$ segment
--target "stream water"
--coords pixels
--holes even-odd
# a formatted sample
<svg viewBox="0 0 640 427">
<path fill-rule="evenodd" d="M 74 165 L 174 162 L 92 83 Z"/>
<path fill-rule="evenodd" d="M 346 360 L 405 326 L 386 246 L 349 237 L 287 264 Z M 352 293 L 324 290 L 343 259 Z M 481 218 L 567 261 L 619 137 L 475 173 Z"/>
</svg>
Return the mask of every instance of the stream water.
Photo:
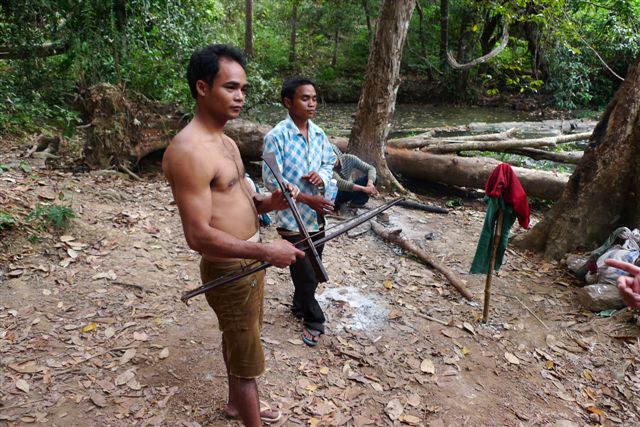
<svg viewBox="0 0 640 427">
<path fill-rule="evenodd" d="M 527 125 L 513 137 L 520 138 L 533 138 L 557 135 L 560 131 L 557 120 L 551 123 L 559 129 L 552 129 L 542 117 L 534 116 L 530 113 L 516 110 L 484 107 L 418 104 L 397 104 L 389 136 L 390 138 L 419 133 L 427 128 L 476 124 L 485 124 L 499 123 L 503 126 L 493 132 L 504 130 L 513 125 Z M 323 128 L 329 135 L 340 136 L 348 136 L 354 120 L 357 104 L 319 104 L 314 122 Z M 243 113 L 244 118 L 268 125 L 274 125 L 286 117 L 286 110 L 281 105 L 262 105 Z M 527 157 L 503 153 L 499 154 L 489 153 L 490 156 L 515 164 L 535 168 L 560 170 L 569 172 L 574 169 L 574 165 L 564 165 L 549 161 L 536 161 Z M 570 149 L 583 149 L 582 143 L 575 143 Z M 564 127 L 568 128 L 570 119 L 567 119 Z M 576 131 L 585 131 L 578 128 Z"/>
<path fill-rule="evenodd" d="M 397 104 L 389 136 L 402 134 L 412 130 L 435 127 L 464 125 L 474 122 L 483 122 L 490 123 L 528 121 L 533 120 L 529 113 L 514 110 L 467 106 L 443 106 L 415 104 Z M 348 135 L 352 126 L 357 104 L 319 104 L 314 122 L 333 135 Z M 246 113 L 245 117 L 263 124 L 274 125 L 286 116 L 286 110 L 281 106 L 275 105 L 260 106 Z"/>
</svg>

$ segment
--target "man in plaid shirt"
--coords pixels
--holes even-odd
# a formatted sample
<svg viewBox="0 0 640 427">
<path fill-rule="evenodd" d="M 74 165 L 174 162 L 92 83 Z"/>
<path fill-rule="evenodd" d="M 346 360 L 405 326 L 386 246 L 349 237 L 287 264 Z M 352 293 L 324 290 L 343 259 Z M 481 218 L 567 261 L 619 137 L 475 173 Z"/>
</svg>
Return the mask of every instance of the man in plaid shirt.
<svg viewBox="0 0 640 427">
<path fill-rule="evenodd" d="M 273 152 L 277 161 L 285 181 L 296 187 L 298 206 L 301 217 L 307 231 L 311 234 L 317 233 L 314 240 L 324 237 L 324 215 L 333 212 L 333 203 L 324 199 L 323 191 L 331 179 L 333 168 L 336 158 L 331 145 L 323 130 L 309 119 L 314 116 L 317 104 L 315 85 L 311 80 L 294 76 L 284 82 L 281 92 L 281 101 L 288 111 L 288 117 L 276 125 L 264 138 L 264 152 Z M 295 290 L 292 307 L 292 312 L 295 316 L 303 319 L 303 341 L 310 346 L 317 345 L 320 335 L 324 333 L 325 316 L 315 297 L 315 292 L 318 284 L 310 259 L 311 254 L 304 257 L 289 266 Z M 278 233 L 285 239 L 294 244 L 304 238 L 290 210 L 276 211 L 276 225 Z M 266 187 L 273 192 L 278 186 L 268 167 L 263 164 L 263 180 Z M 323 246 L 318 246 L 317 253 L 322 256 Z"/>
</svg>

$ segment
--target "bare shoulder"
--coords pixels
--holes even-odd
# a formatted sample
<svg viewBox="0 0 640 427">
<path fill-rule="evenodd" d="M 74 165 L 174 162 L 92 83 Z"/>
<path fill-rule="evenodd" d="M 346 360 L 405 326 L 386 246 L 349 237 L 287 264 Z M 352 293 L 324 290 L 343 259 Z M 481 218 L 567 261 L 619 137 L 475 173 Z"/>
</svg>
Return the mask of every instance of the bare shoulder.
<svg viewBox="0 0 640 427">
<path fill-rule="evenodd" d="M 192 127 L 188 125 L 174 137 L 165 151 L 162 164 L 164 173 L 171 184 L 179 176 L 185 178 L 191 177 L 196 180 L 202 173 L 211 179 L 214 172 L 212 165 L 214 164 L 208 161 L 208 151 L 205 142 L 206 135 L 203 135 Z"/>
<path fill-rule="evenodd" d="M 222 135 L 224 136 L 222 136 L 225 142 L 228 146 L 232 146 L 235 152 L 239 155 L 240 155 L 240 153 L 239 148 L 237 144 L 232 138 L 225 134 Z"/>
</svg>

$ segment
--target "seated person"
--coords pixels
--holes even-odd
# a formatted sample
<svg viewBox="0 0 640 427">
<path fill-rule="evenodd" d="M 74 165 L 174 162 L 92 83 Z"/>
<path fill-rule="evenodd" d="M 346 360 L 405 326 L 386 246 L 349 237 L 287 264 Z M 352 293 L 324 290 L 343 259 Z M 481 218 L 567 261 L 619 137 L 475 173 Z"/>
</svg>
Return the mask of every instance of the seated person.
<svg viewBox="0 0 640 427">
<path fill-rule="evenodd" d="M 337 182 L 338 191 L 335 202 L 335 209 L 338 209 L 342 205 L 350 201 L 350 207 L 363 207 L 368 201 L 370 196 L 377 196 L 379 193 L 375 186 L 376 178 L 376 171 L 375 167 L 363 161 L 354 155 L 348 154 L 343 154 L 339 148 L 334 144 L 332 146 L 337 158 L 334 166 L 333 177 Z M 364 174 L 353 181 L 353 175 L 357 171 Z"/>
</svg>

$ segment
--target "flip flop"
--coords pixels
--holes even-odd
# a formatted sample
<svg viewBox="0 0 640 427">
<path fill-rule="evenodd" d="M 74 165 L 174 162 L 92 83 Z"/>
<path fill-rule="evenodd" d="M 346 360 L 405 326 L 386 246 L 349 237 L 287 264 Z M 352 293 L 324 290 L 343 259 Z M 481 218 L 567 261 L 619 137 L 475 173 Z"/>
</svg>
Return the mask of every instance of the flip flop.
<svg viewBox="0 0 640 427">
<path fill-rule="evenodd" d="M 281 411 L 277 409 L 272 409 L 270 405 L 264 401 L 260 400 L 260 417 L 262 422 L 267 423 L 275 423 L 281 420 L 283 415 Z M 229 415 L 225 410 L 225 415 L 228 419 L 235 420 L 239 420 L 241 419 L 239 415 L 233 416 Z M 263 412 L 267 412 L 265 411 L 269 411 L 276 414 L 275 416 L 270 416 L 263 415 Z"/>
<path fill-rule="evenodd" d="M 276 409 L 272 409 L 270 405 L 264 401 L 260 401 L 260 407 L 261 421 L 265 423 L 275 423 L 279 421 L 282 417 L 282 413 L 280 410 Z M 277 415 L 271 417 L 263 416 L 262 413 L 266 411 L 269 411 L 275 414 Z"/>
<path fill-rule="evenodd" d="M 308 328 L 304 328 L 304 330 L 302 337 L 303 342 L 309 346 L 311 347 L 315 347 L 318 343 L 318 339 L 322 333 L 320 331 L 313 329 Z M 309 338 L 305 336 L 304 332 L 307 332 L 308 334 L 312 336 L 312 339 L 309 339 Z"/>
</svg>

